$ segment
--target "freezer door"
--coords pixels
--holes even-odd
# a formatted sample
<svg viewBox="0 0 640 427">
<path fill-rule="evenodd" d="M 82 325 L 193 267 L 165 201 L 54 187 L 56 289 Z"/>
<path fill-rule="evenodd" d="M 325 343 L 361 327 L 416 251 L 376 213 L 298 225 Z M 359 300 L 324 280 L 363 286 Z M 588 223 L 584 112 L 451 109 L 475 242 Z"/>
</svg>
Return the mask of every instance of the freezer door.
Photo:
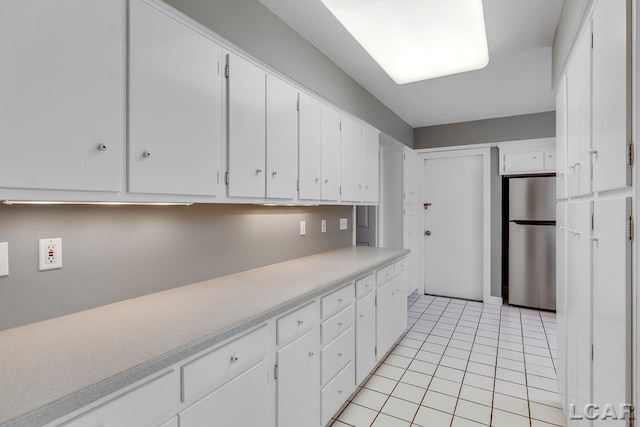
<svg viewBox="0 0 640 427">
<path fill-rule="evenodd" d="M 556 309 L 555 259 L 556 255 L 555 238 L 555 227 L 547 225 L 523 225 L 510 222 L 509 227 L 509 274 L 508 278 L 509 296 L 509 304 L 552 310 Z"/>
<path fill-rule="evenodd" d="M 555 220 L 556 188 L 555 177 L 537 177 L 515 178 L 509 179 L 509 220 L 550 221 Z"/>
</svg>

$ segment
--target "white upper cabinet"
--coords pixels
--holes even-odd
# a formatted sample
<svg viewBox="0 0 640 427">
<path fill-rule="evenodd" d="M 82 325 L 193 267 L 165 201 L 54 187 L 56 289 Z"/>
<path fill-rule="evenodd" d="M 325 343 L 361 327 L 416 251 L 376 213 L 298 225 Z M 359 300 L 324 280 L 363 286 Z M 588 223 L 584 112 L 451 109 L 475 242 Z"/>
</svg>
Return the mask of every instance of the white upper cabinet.
<svg viewBox="0 0 640 427">
<path fill-rule="evenodd" d="M 556 195 L 557 199 L 563 199 L 567 198 L 567 182 L 566 178 L 567 172 L 567 111 L 566 104 L 567 100 L 566 93 L 566 80 L 564 76 L 560 82 L 556 96 L 556 168 L 557 172 L 556 179 Z"/>
<path fill-rule="evenodd" d="M 588 26 L 578 41 L 577 47 L 567 72 L 567 97 L 568 163 L 568 196 L 574 196 L 585 195 L 591 193 L 591 56 L 591 30 Z"/>
<path fill-rule="evenodd" d="M 378 203 L 379 195 L 379 131 L 366 127 L 363 128 L 363 150 L 362 154 L 363 164 L 363 174 L 362 201 L 368 203 Z"/>
<path fill-rule="evenodd" d="M 0 2 L 0 39 L 2 92 L 0 98 L 0 186 L 6 188 L 67 190 L 120 192 L 125 142 L 126 98 L 126 2 L 122 0 L 61 0 L 53 2 L 45 0 L 15 1 Z"/>
<path fill-rule="evenodd" d="M 628 0 L 600 0 L 596 4 L 593 14 L 593 71 L 593 191 L 602 191 L 621 188 L 631 185 L 631 170 L 628 159 L 628 149 L 631 138 L 630 118 L 631 92 L 630 68 L 627 59 L 630 55 L 628 41 L 630 28 L 626 21 Z"/>
<path fill-rule="evenodd" d="M 362 191 L 362 147 L 363 127 L 353 120 L 346 116 L 342 116 L 341 121 L 341 200 L 349 202 L 357 202 L 361 201 Z"/>
<path fill-rule="evenodd" d="M 340 115 L 336 110 L 329 106 L 323 104 L 321 108 L 321 180 L 322 184 L 321 199 L 325 201 L 337 201 L 340 196 L 340 137 Z"/>
<path fill-rule="evenodd" d="M 323 128 L 322 123 L 322 103 L 314 98 L 304 93 L 300 93 L 299 116 L 299 198 L 305 200 L 320 200 L 322 187 L 322 132 Z"/>
<path fill-rule="evenodd" d="M 228 143 L 228 170 L 229 176 L 228 195 L 235 197 L 248 197 L 265 198 L 266 155 L 265 148 L 266 116 L 266 74 L 264 70 L 231 52 L 228 56 Z"/>
<path fill-rule="evenodd" d="M 207 37 L 143 0 L 132 0 L 130 4 L 130 74 L 129 93 L 130 111 L 129 134 L 129 191 L 133 193 L 147 193 L 216 196 L 219 179 L 222 126 L 221 47 Z"/>
<path fill-rule="evenodd" d="M 266 194 L 267 198 L 293 199 L 296 194 L 298 142 L 298 114 L 297 110 L 298 92 L 293 86 L 271 75 L 267 75 L 266 86 L 266 167 Z"/>
</svg>

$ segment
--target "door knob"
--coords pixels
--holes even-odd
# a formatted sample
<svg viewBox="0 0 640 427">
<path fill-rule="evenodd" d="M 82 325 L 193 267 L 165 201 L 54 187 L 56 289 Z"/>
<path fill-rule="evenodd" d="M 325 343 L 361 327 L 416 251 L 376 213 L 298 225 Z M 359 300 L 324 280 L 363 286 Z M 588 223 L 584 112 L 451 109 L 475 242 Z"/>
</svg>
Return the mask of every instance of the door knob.
<svg viewBox="0 0 640 427">
<path fill-rule="evenodd" d="M 426 232 L 425 230 L 425 235 L 427 236 L 431 236 L 431 232 L 432 231 L 428 230 Z"/>
</svg>

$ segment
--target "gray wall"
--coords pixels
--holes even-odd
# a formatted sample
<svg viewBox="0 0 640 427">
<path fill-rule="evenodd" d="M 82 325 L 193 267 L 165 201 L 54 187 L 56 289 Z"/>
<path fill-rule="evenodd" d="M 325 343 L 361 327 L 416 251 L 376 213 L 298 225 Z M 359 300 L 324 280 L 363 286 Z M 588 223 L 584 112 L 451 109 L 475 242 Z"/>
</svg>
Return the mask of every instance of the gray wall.
<svg viewBox="0 0 640 427">
<path fill-rule="evenodd" d="M 408 146 L 413 146 L 413 131 L 411 127 L 350 77 L 313 46 L 256 0 L 167 0 L 166 2 L 216 32 L 253 56 L 347 111 L 357 116 Z"/>
<path fill-rule="evenodd" d="M 498 142 L 551 137 L 555 137 L 555 111 L 540 113 L 466 122 L 425 127 L 414 129 L 414 148 L 418 149 Z"/>
<path fill-rule="evenodd" d="M 270 207 L 246 205 L 203 205 L 184 207 L 114 206 L 0 206 L 0 242 L 9 242 L 10 276 L 0 278 L 0 330 L 83 310 L 142 295 L 278 262 L 351 245 L 352 210 L 350 206 L 290 207 Z M 38 238 L 63 238 L 63 269 L 38 272 Z M 340 217 L 349 219 L 349 231 L 339 231 Z M 299 236 L 299 220 L 307 220 L 306 236 Z M 327 219 L 327 233 L 320 234 L 320 219 Z"/>
<path fill-rule="evenodd" d="M 555 85 L 565 64 L 574 39 L 585 14 L 593 0 L 564 0 L 563 7 L 554 39 L 552 55 L 552 80 Z"/>
</svg>

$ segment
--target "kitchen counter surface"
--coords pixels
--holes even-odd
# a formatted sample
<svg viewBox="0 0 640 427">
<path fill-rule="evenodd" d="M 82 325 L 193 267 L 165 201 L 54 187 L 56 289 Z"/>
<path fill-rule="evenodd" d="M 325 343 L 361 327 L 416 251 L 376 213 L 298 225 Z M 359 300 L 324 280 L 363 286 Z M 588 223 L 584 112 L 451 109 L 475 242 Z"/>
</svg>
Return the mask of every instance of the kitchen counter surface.
<svg viewBox="0 0 640 427">
<path fill-rule="evenodd" d="M 331 290 L 371 269 L 376 268 L 407 254 L 410 251 L 365 247 L 348 247 L 255 269 L 136 298 L 77 313 L 0 332 L 0 426 L 39 426 L 65 415 L 272 317 Z"/>
</svg>

